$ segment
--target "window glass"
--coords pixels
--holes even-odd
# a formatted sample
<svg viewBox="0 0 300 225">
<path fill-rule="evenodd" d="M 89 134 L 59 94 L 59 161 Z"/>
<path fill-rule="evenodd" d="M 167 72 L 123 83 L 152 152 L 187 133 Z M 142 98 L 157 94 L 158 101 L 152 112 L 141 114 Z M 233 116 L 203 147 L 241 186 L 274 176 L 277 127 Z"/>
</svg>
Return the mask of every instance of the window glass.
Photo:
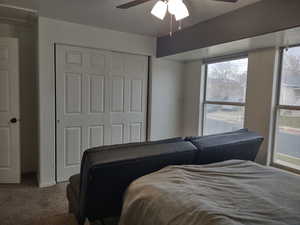
<svg viewBox="0 0 300 225">
<path fill-rule="evenodd" d="M 206 77 L 205 97 L 203 111 L 203 135 L 207 135 L 228 132 L 243 128 L 244 124 L 244 119 L 245 103 L 247 83 L 248 62 L 248 58 L 242 58 L 207 64 Z"/>
<path fill-rule="evenodd" d="M 277 108 L 277 116 L 275 136 L 275 144 L 274 155 L 273 160 L 277 163 L 288 167 L 295 168 L 300 170 L 300 107 L 299 109 L 300 103 L 300 47 L 293 47 L 282 51 L 281 73 L 280 88 L 279 104 Z"/>
<path fill-rule="evenodd" d="M 207 135 L 220 133 L 233 131 L 236 130 L 243 128 L 244 118 L 244 108 L 243 106 L 221 105 L 210 104 L 206 104 L 205 107 L 204 114 L 204 118 L 203 135 Z"/>
<path fill-rule="evenodd" d="M 245 102 L 246 88 L 247 80 L 248 58 L 244 58 L 242 59 L 232 60 L 228 61 L 210 64 L 207 65 L 206 93 L 206 100 L 209 101 L 234 102 Z"/>
<path fill-rule="evenodd" d="M 285 164 L 288 163 L 292 167 L 300 167 L 300 111 L 296 110 L 288 110 L 280 109 L 278 113 L 277 119 L 276 140 L 276 144 L 275 161 Z"/>
<path fill-rule="evenodd" d="M 293 105 L 300 106 L 300 47 L 295 47 L 287 50 L 284 50 L 283 54 L 282 63 L 281 86 L 280 93 L 280 104 L 283 105 Z"/>
</svg>

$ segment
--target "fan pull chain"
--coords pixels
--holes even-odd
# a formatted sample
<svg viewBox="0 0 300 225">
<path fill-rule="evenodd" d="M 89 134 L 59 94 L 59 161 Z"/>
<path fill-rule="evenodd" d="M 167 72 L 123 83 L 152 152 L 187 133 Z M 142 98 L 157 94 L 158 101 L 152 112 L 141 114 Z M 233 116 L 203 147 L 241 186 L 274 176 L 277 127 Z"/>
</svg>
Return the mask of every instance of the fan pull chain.
<svg viewBox="0 0 300 225">
<path fill-rule="evenodd" d="M 172 37 L 172 33 L 173 23 L 173 18 L 171 13 L 170 15 L 170 34 L 169 32 L 170 36 L 171 37 Z"/>
</svg>

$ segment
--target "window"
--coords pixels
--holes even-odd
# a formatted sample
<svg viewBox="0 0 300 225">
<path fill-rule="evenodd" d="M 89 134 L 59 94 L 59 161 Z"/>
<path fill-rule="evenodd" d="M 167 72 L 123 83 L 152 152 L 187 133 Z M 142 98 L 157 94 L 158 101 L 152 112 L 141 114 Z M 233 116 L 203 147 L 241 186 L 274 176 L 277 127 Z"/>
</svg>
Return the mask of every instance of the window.
<svg viewBox="0 0 300 225">
<path fill-rule="evenodd" d="M 273 157 L 273 161 L 278 164 L 300 170 L 300 97 L 300 47 L 294 47 L 287 49 L 283 49 L 281 53 L 281 61 L 280 80 L 279 84 L 280 88 L 276 113 L 275 140 L 275 145 Z"/>
<path fill-rule="evenodd" d="M 234 59 L 220 62 L 210 63 L 206 64 L 206 75 L 203 114 L 203 128 L 202 133 L 205 135 L 213 134 L 237 130 L 244 127 L 244 113 L 246 93 L 247 80 L 248 58 L 241 58 L 239 59 Z"/>
</svg>

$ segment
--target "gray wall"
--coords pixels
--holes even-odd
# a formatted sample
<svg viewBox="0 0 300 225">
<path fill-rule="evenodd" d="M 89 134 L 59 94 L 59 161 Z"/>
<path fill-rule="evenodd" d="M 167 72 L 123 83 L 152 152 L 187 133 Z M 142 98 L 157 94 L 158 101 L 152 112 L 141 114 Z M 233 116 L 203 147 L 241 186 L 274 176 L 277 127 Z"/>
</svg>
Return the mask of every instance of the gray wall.
<svg viewBox="0 0 300 225">
<path fill-rule="evenodd" d="M 36 42 L 35 29 L 33 25 L 22 24 L 18 25 L 6 24 L 0 22 L 0 36 L 5 37 L 15 37 L 19 39 L 20 71 L 20 106 L 21 124 L 20 128 L 21 148 L 21 169 L 22 173 L 35 172 L 37 171 L 38 159 L 37 143 L 38 139 L 37 134 L 37 100 L 36 77 L 36 67 L 35 44 Z"/>
</svg>

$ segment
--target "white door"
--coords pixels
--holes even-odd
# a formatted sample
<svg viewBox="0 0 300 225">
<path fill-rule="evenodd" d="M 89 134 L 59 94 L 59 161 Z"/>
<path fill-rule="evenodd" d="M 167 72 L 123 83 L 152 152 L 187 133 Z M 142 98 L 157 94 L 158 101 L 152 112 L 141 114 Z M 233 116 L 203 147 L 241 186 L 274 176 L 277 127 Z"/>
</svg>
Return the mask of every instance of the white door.
<svg viewBox="0 0 300 225">
<path fill-rule="evenodd" d="M 0 183 L 20 183 L 20 140 L 19 105 L 19 81 L 18 40 L 14 38 L 0 38 Z"/>
<path fill-rule="evenodd" d="M 111 53 L 111 68 L 109 72 L 109 87 L 108 85 L 110 101 L 110 124 L 111 130 L 110 135 L 111 139 L 108 144 L 117 144 L 146 141 L 146 129 L 147 97 L 147 89 L 148 67 L 148 59 L 144 56 L 119 53 Z"/>
<path fill-rule="evenodd" d="M 80 169 L 80 163 L 83 151 L 89 148 L 98 146 L 132 142 L 145 141 L 146 121 L 147 91 L 147 73 L 148 64 L 146 56 L 139 56 L 85 48 L 57 45 L 56 48 L 56 93 L 57 115 L 57 181 L 62 181 L 66 180 L 73 174 L 79 173 Z"/>
</svg>

